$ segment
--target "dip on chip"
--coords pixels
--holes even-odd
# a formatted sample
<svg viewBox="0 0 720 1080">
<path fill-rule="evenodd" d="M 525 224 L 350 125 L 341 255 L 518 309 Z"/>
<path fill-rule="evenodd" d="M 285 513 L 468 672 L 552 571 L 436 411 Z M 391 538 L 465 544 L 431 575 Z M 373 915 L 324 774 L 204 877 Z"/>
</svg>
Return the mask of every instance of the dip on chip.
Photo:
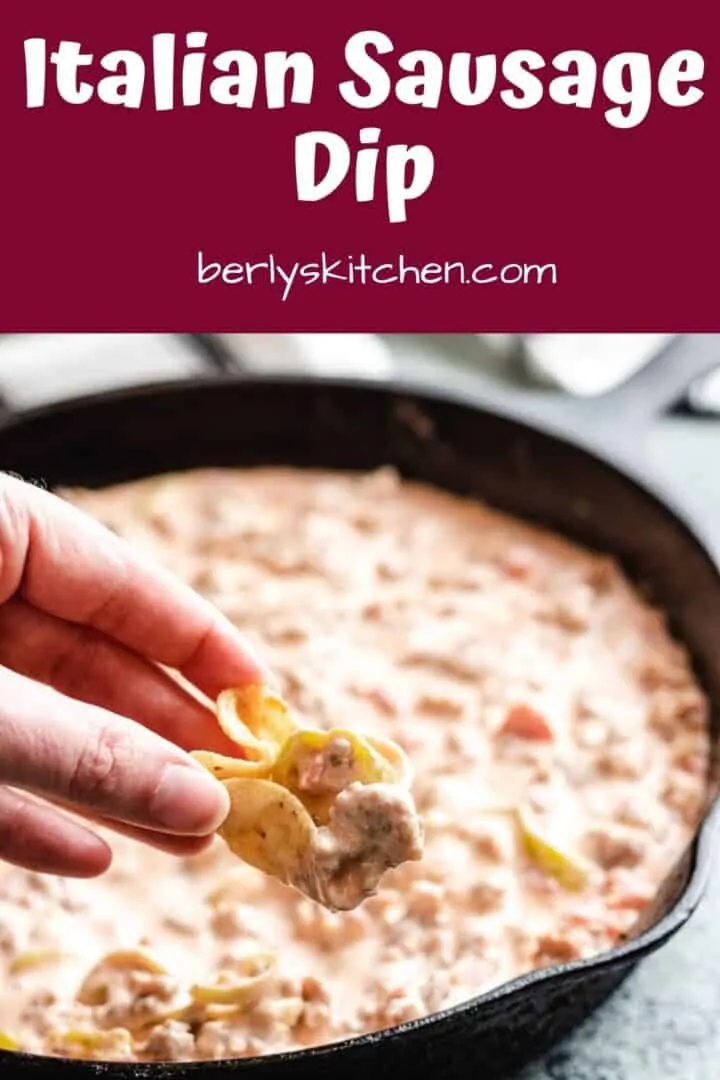
<svg viewBox="0 0 720 1080">
<path fill-rule="evenodd" d="M 294 887 L 330 910 L 352 910 L 375 892 L 385 871 L 422 856 L 423 832 L 409 789 L 411 773 L 406 756 L 395 743 L 340 728 L 324 731 L 299 726 L 284 701 L 259 683 L 225 691 L 217 699 L 218 722 L 223 732 L 238 748 L 237 758 L 202 750 L 192 753 L 228 790 L 231 804 L 229 814 L 217 832 L 242 860 Z"/>
</svg>

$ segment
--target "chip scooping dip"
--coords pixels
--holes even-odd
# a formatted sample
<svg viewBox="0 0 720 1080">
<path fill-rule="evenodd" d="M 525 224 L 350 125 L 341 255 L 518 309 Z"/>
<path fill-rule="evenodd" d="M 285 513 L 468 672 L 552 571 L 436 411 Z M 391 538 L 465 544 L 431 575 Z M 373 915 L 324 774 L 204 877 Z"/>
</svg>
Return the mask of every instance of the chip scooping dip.
<svg viewBox="0 0 720 1080">
<path fill-rule="evenodd" d="M 332 911 L 351 910 L 375 893 L 384 872 L 405 862 L 422 858 L 424 832 L 410 792 L 411 770 L 406 756 L 396 743 L 338 727 L 327 731 L 300 726 L 283 700 L 260 683 L 221 692 L 217 702 L 218 723 L 223 732 L 238 748 L 237 756 L 227 756 L 208 751 L 195 751 L 192 756 L 226 786 L 230 797 L 230 813 L 217 831 L 234 853 L 249 864 L 295 888 Z"/>
</svg>

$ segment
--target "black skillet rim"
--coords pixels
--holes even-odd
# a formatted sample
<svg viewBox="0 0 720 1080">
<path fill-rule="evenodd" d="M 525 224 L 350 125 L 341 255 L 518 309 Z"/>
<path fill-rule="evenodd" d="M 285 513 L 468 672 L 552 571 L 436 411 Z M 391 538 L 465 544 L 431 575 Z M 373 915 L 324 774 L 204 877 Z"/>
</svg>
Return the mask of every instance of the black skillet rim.
<svg viewBox="0 0 720 1080">
<path fill-rule="evenodd" d="M 678 501 L 654 476 L 651 480 L 622 456 L 575 431 L 563 432 L 560 424 L 522 414 L 514 415 L 511 405 L 485 403 L 471 393 L 432 388 L 397 379 L 382 380 L 343 376 L 239 374 L 154 382 L 73 397 L 9 415 L 0 423 L 0 434 L 30 421 L 75 409 L 89 409 L 106 402 L 191 392 L 195 389 L 229 385 L 251 385 L 288 388 L 309 384 L 317 387 L 369 390 L 387 398 L 411 398 L 417 402 L 456 404 L 505 419 L 582 451 L 617 471 L 645 494 L 673 514 L 715 569 L 720 568 L 701 530 Z M 695 911 L 706 890 L 720 825 L 720 795 L 716 795 L 709 805 L 688 850 L 689 864 L 686 884 L 669 910 L 657 921 L 636 936 L 595 956 L 530 971 L 447 1009 L 382 1030 L 315 1047 L 249 1058 L 229 1059 L 210 1062 L 214 1070 L 221 1071 L 268 1067 L 329 1058 L 345 1051 L 395 1041 L 416 1032 L 433 1029 L 447 1019 L 474 1011 L 492 1002 L 514 999 L 536 986 L 565 977 L 581 979 L 584 974 L 637 962 L 663 945 L 682 928 Z M 0 1061 L 12 1059 L 19 1065 L 55 1061 L 62 1066 L 76 1066 L 89 1076 L 99 1069 L 105 1074 L 126 1067 L 128 1062 L 90 1061 L 0 1050 Z M 207 1061 L 132 1063 L 135 1077 L 193 1074 L 208 1067 Z"/>
</svg>

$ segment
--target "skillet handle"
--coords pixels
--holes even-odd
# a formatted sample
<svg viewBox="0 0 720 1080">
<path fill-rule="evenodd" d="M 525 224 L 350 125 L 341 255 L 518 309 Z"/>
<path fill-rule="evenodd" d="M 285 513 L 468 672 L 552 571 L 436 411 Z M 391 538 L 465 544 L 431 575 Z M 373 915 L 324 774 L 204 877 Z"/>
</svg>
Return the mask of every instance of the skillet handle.
<svg viewBox="0 0 720 1080">
<path fill-rule="evenodd" d="M 584 407 L 595 431 L 603 430 L 633 438 L 641 428 L 680 401 L 695 380 L 720 366 L 720 334 L 682 334 L 675 337 L 652 359 L 622 384 L 586 402 Z"/>
<path fill-rule="evenodd" d="M 561 435 L 567 435 L 586 447 L 612 453 L 616 450 L 625 457 L 633 453 L 644 432 L 652 420 L 680 401 L 695 379 L 720 366 L 720 334 L 687 334 L 677 336 L 654 358 L 621 385 L 596 396 L 579 398 L 555 389 L 511 385 L 485 373 L 476 372 L 463 378 L 460 389 L 480 407 L 487 407 L 499 413 Z"/>
<path fill-rule="evenodd" d="M 247 371 L 247 366 L 241 357 L 225 343 L 219 335 L 206 333 L 196 333 L 188 336 L 192 338 L 196 346 L 203 355 L 208 368 L 215 371 L 219 375 L 238 377 Z"/>
</svg>

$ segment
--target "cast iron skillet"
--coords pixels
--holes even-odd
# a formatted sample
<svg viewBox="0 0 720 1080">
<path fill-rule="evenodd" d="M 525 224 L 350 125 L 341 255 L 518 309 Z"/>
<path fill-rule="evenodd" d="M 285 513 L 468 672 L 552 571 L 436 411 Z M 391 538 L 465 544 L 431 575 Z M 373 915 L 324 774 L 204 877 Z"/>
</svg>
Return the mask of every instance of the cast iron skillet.
<svg viewBox="0 0 720 1080">
<path fill-rule="evenodd" d="M 393 462 L 405 475 L 475 496 L 619 556 L 632 576 L 671 614 L 673 628 L 689 645 L 713 705 L 713 734 L 720 730 L 720 578 L 706 546 L 671 496 L 663 492 L 638 461 L 639 426 L 661 407 L 672 404 L 691 377 L 720 361 L 720 347 L 715 337 L 686 337 L 617 393 L 582 405 L 532 393 L 502 393 L 489 383 L 478 401 L 452 399 L 444 394 L 356 381 L 283 378 L 209 379 L 199 383 L 137 389 L 76 400 L 5 420 L 0 430 L 1 467 L 47 483 L 96 486 L 168 470 L 216 464 L 284 464 L 362 470 Z M 324 1077 L 363 1078 L 378 1070 L 411 1069 L 437 1078 L 506 1077 L 572 1027 L 615 988 L 639 960 L 670 938 L 687 920 L 703 893 L 718 812 L 714 796 L 696 839 L 666 881 L 651 912 L 630 940 L 599 957 L 533 972 L 445 1012 L 389 1030 L 323 1048 L 248 1060 L 169 1065 L 83 1063 L 0 1052 L 0 1075 L 27 1080 L 173 1080 L 178 1077 L 231 1079 L 248 1071 L 264 1080 L 320 1080 Z"/>
</svg>

